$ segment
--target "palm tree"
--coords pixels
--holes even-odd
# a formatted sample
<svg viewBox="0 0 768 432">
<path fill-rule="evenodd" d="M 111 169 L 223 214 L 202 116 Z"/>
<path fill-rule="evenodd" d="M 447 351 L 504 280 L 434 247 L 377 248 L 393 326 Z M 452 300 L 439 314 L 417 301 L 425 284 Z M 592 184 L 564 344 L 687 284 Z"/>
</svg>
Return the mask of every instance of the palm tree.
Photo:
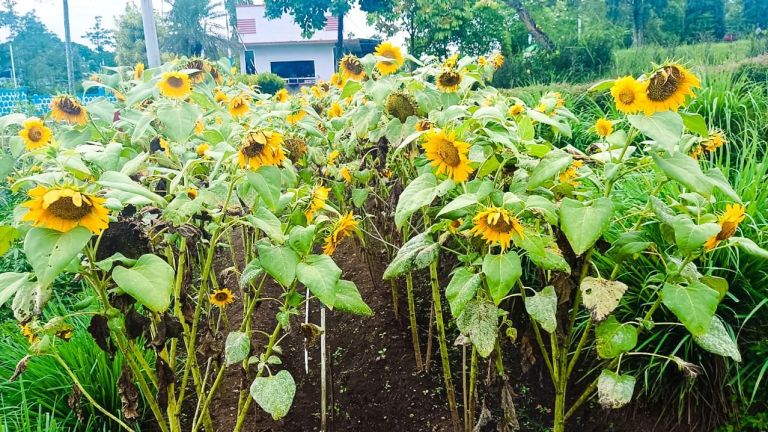
<svg viewBox="0 0 768 432">
<path fill-rule="evenodd" d="M 217 58 L 222 50 L 226 48 L 230 43 L 226 35 L 225 27 L 222 23 L 226 14 L 222 2 L 206 0 L 172 0 L 171 9 L 168 16 L 169 30 L 165 50 L 181 55 L 190 56 L 206 56 L 210 58 Z"/>
</svg>

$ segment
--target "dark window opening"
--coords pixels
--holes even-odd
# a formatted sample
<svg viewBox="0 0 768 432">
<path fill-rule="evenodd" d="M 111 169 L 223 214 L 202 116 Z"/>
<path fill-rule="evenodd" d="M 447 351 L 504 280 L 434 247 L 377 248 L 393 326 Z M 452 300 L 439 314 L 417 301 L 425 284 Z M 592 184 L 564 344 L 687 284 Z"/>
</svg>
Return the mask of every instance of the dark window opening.
<svg viewBox="0 0 768 432">
<path fill-rule="evenodd" d="M 283 78 L 298 78 L 315 77 L 315 68 L 314 61 L 285 61 L 283 62 L 271 62 L 271 72 L 276 74 Z"/>
<path fill-rule="evenodd" d="M 254 53 L 253 51 L 248 50 L 246 51 L 245 52 L 245 72 L 248 74 L 255 74 L 256 72 L 255 66 Z"/>
</svg>

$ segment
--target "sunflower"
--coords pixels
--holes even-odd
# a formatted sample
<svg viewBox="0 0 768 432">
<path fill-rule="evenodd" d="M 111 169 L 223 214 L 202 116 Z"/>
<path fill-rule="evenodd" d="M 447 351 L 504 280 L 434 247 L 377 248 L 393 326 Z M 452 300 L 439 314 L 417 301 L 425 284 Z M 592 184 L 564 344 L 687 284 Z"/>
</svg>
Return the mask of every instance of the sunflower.
<svg viewBox="0 0 768 432">
<path fill-rule="evenodd" d="M 283 88 L 276 92 L 274 95 L 275 100 L 280 103 L 284 103 L 288 101 L 290 96 L 288 92 L 285 88 Z"/>
<path fill-rule="evenodd" d="M 631 76 L 625 76 L 615 81 L 611 89 L 611 93 L 614 98 L 617 109 L 627 114 L 631 114 L 645 109 L 648 104 L 646 93 L 647 82 L 645 83 L 640 82 Z"/>
<path fill-rule="evenodd" d="M 200 135 L 204 132 L 205 128 L 205 125 L 203 121 L 201 120 L 197 120 L 195 124 L 194 131 L 194 132 L 196 135 Z"/>
<path fill-rule="evenodd" d="M 336 221 L 331 232 L 324 240 L 325 242 L 323 250 L 323 254 L 332 256 L 338 246 L 344 238 L 350 236 L 355 232 L 358 222 L 354 220 L 354 216 L 352 212 L 348 212 Z"/>
<path fill-rule="evenodd" d="M 358 57 L 351 54 L 347 54 L 340 60 L 339 65 L 340 73 L 344 79 L 350 79 L 358 81 L 362 80 L 365 76 L 365 73 L 363 65 L 361 61 Z"/>
<path fill-rule="evenodd" d="M 738 204 L 728 204 L 726 207 L 726 211 L 720 216 L 718 222 L 721 228 L 719 233 L 708 239 L 705 245 L 705 250 L 709 251 L 715 248 L 720 241 L 728 239 L 734 235 L 738 226 L 745 218 L 745 206 Z"/>
<path fill-rule="evenodd" d="M 290 114 L 286 117 L 286 122 L 287 120 L 288 124 L 293 125 L 297 123 L 302 120 L 305 116 L 306 112 L 303 107 L 299 107 L 298 109 L 294 110 L 292 110 Z"/>
<path fill-rule="evenodd" d="M 51 142 L 52 136 L 52 131 L 46 126 L 42 120 L 36 117 L 32 117 L 23 122 L 23 128 L 19 133 L 24 142 L 27 149 L 31 151 L 43 147 Z"/>
<path fill-rule="evenodd" d="M 51 103 L 51 117 L 58 121 L 67 121 L 74 124 L 85 124 L 87 117 L 87 111 L 84 106 L 73 97 L 65 95 L 61 95 L 54 98 Z"/>
<path fill-rule="evenodd" d="M 515 233 L 524 239 L 523 229 L 517 218 L 504 208 L 494 207 L 489 207 L 477 214 L 473 219 L 474 226 L 469 232 L 475 236 L 482 237 L 489 245 L 498 242 L 502 249 L 505 250 L 509 248 L 511 238 Z"/>
<path fill-rule="evenodd" d="M 723 131 L 718 129 L 716 129 L 709 132 L 710 135 L 709 138 L 702 142 L 701 145 L 706 151 L 710 152 L 714 152 L 719 148 L 727 144 L 727 140 Z"/>
<path fill-rule="evenodd" d="M 415 129 L 418 131 L 423 132 L 427 131 L 431 129 L 433 125 L 428 119 L 420 119 L 415 125 Z"/>
<path fill-rule="evenodd" d="M 230 304 L 234 302 L 235 298 L 231 290 L 224 288 L 223 289 L 215 290 L 209 297 L 211 304 L 220 308 L 223 308 Z"/>
<path fill-rule="evenodd" d="M 229 98 L 226 93 L 225 93 L 219 89 L 216 89 L 214 93 L 214 100 L 218 103 L 225 103 L 229 101 Z"/>
<path fill-rule="evenodd" d="M 675 63 L 670 63 L 659 67 L 650 77 L 647 82 L 646 93 L 648 102 L 645 108 L 645 114 L 649 115 L 655 112 L 672 110 L 677 111 L 678 108 L 684 104 L 687 96 L 695 96 L 692 88 L 701 88 L 700 80 L 692 73 L 682 65 Z"/>
<path fill-rule="evenodd" d="M 339 171 L 339 173 L 344 180 L 347 184 L 351 184 L 352 182 L 352 176 L 350 171 L 348 167 L 344 166 Z"/>
<path fill-rule="evenodd" d="M 504 56 L 500 53 L 498 53 L 494 55 L 492 59 L 492 63 L 495 69 L 499 69 L 504 64 L 505 60 Z"/>
<path fill-rule="evenodd" d="M 228 104 L 228 110 L 231 115 L 235 117 L 240 117 L 246 114 L 250 109 L 248 104 L 249 100 L 248 96 L 242 95 L 239 95 L 232 97 Z"/>
<path fill-rule="evenodd" d="M 199 193 L 199 192 L 196 188 L 190 187 L 191 188 L 187 188 L 186 191 L 185 191 L 189 199 L 193 200 L 198 197 Z"/>
<path fill-rule="evenodd" d="M 466 142 L 456 141 L 455 132 L 447 133 L 441 130 L 437 131 L 431 131 L 425 133 L 425 141 L 423 145 L 427 158 L 433 167 L 437 167 L 437 175 L 445 173 L 453 180 L 457 182 L 465 182 L 474 169 L 469 166 L 468 154 L 470 145 Z"/>
<path fill-rule="evenodd" d="M 459 56 L 458 54 L 454 54 L 447 58 L 443 64 L 445 68 L 449 69 L 453 69 L 455 66 L 457 62 Z"/>
<path fill-rule="evenodd" d="M 522 103 L 518 102 L 509 108 L 508 113 L 511 116 L 515 117 L 523 113 L 525 109 L 525 107 Z"/>
<path fill-rule="evenodd" d="M 341 106 L 338 102 L 333 102 L 328 112 L 328 118 L 335 118 L 339 117 L 343 114 L 343 110 Z"/>
<path fill-rule="evenodd" d="M 30 323 L 24 324 L 19 324 L 19 326 L 23 336 L 27 339 L 30 344 L 37 342 L 39 338 L 33 329 Z"/>
<path fill-rule="evenodd" d="M 390 93 L 386 100 L 385 105 L 386 112 L 393 117 L 398 118 L 403 123 L 411 116 L 417 115 L 418 106 L 416 101 L 410 94 L 400 91 L 397 91 Z"/>
<path fill-rule="evenodd" d="M 579 186 L 580 183 L 576 180 L 578 177 L 578 172 L 577 170 L 583 166 L 583 162 L 579 160 L 576 160 L 564 171 L 559 175 L 559 179 L 561 183 L 565 183 L 575 187 Z"/>
<path fill-rule="evenodd" d="M 285 155 L 281 146 L 283 139 L 282 135 L 276 132 L 268 131 L 254 131 L 248 133 L 243 140 L 242 145 L 238 153 L 238 163 L 241 168 L 257 169 L 261 166 L 273 166 L 281 164 L 285 160 Z"/>
<path fill-rule="evenodd" d="M 340 153 L 338 150 L 334 150 L 330 152 L 327 158 L 327 162 L 329 165 L 333 165 L 338 157 L 339 157 Z"/>
<path fill-rule="evenodd" d="M 317 186 L 313 192 L 310 204 L 308 209 L 306 210 L 305 215 L 308 224 L 312 221 L 314 215 L 320 210 L 324 208 L 329 195 L 331 189 L 323 186 Z"/>
<path fill-rule="evenodd" d="M 188 75 L 180 72 L 165 72 L 162 76 L 157 85 L 163 95 L 167 97 L 178 99 L 184 99 L 191 93 L 191 82 Z"/>
<path fill-rule="evenodd" d="M 317 85 L 312 85 L 311 90 L 312 94 L 318 99 L 322 98 L 325 94 L 325 92 L 321 86 Z"/>
<path fill-rule="evenodd" d="M 207 143 L 202 143 L 196 147 L 196 154 L 200 157 L 206 157 L 206 152 L 210 149 L 210 145 Z"/>
<path fill-rule="evenodd" d="M 49 189 L 43 186 L 37 186 L 29 191 L 30 200 L 21 205 L 30 209 L 21 220 L 32 222 L 34 226 L 40 226 L 62 232 L 67 232 L 78 226 L 83 226 L 95 234 L 101 233 L 108 225 L 108 212 L 103 206 L 105 199 L 81 192 L 73 187 L 67 186 L 54 187 Z"/>
<path fill-rule="evenodd" d="M 133 78 L 134 80 L 138 80 L 142 78 L 145 68 L 144 64 L 140 62 L 135 65 L 134 73 Z"/>
<path fill-rule="evenodd" d="M 480 56 L 479 58 L 478 56 L 477 62 L 480 67 L 485 67 L 488 63 L 488 61 L 486 57 L 484 56 Z"/>
<path fill-rule="evenodd" d="M 611 121 L 604 118 L 601 118 L 596 121 L 595 125 L 595 129 L 598 135 L 604 138 L 611 134 L 613 131 L 613 124 Z"/>
<path fill-rule="evenodd" d="M 345 86 L 346 80 L 343 76 L 343 75 L 337 72 L 337 73 L 332 74 L 330 80 L 331 84 L 336 87 L 341 89 Z"/>
<path fill-rule="evenodd" d="M 450 93 L 457 92 L 462 81 L 462 76 L 459 72 L 449 69 L 445 70 L 436 76 L 436 82 L 437 88 L 443 92 Z"/>
<path fill-rule="evenodd" d="M 196 84 L 201 82 L 205 80 L 205 75 L 209 68 L 205 61 L 202 59 L 196 58 L 191 60 L 185 65 L 185 69 L 191 69 L 195 71 L 189 73 L 189 78 L 192 84 Z"/>
<path fill-rule="evenodd" d="M 380 58 L 376 65 L 376 67 L 382 75 L 388 75 L 397 71 L 404 63 L 404 59 L 400 49 L 389 42 L 383 42 L 376 47 L 375 51 L 375 55 Z"/>
</svg>

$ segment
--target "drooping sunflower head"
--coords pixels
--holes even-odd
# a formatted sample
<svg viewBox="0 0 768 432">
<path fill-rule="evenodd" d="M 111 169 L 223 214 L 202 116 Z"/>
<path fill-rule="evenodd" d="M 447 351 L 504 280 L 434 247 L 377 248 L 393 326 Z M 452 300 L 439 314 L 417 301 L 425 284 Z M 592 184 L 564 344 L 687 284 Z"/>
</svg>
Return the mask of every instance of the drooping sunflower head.
<svg viewBox="0 0 768 432">
<path fill-rule="evenodd" d="M 725 134 L 725 132 L 719 129 L 714 129 L 709 132 L 709 137 L 700 144 L 706 151 L 710 152 L 714 152 L 719 148 L 727 144 L 727 140 Z"/>
<path fill-rule="evenodd" d="M 330 107 L 328 111 L 328 118 L 335 118 L 339 117 L 343 114 L 343 110 L 341 106 L 338 102 L 333 102 Z"/>
<path fill-rule="evenodd" d="M 595 126 L 595 130 L 598 135 L 604 138 L 611 134 L 613 131 L 613 124 L 611 121 L 604 118 L 601 118 L 596 121 Z"/>
<path fill-rule="evenodd" d="M 238 154 L 238 163 L 241 168 L 257 169 L 262 166 L 273 166 L 281 164 L 285 159 L 285 155 L 282 148 L 283 139 L 282 135 L 276 132 L 263 130 L 249 132 L 243 139 L 242 144 Z"/>
<path fill-rule="evenodd" d="M 215 102 L 220 103 L 227 103 L 229 100 L 229 98 L 226 93 L 225 93 L 220 89 L 217 88 L 214 92 L 214 98 Z"/>
<path fill-rule="evenodd" d="M 30 210 L 23 216 L 22 220 L 32 222 L 34 226 L 39 226 L 63 232 L 69 231 L 78 226 L 83 226 L 96 235 L 108 227 L 108 212 L 103 205 L 105 199 L 91 195 L 69 186 L 58 186 L 50 188 L 38 186 L 28 192 L 31 199 L 21 205 Z"/>
<path fill-rule="evenodd" d="M 51 142 L 52 136 L 52 131 L 46 126 L 42 120 L 36 117 L 32 117 L 23 122 L 23 128 L 19 133 L 24 142 L 27 149 L 31 151 L 45 146 Z"/>
<path fill-rule="evenodd" d="M 432 122 L 427 119 L 421 119 L 416 123 L 415 128 L 417 131 L 424 132 L 430 130 L 433 126 Z"/>
<path fill-rule="evenodd" d="M 191 69 L 195 70 L 188 74 L 190 80 L 192 84 L 196 84 L 204 81 L 207 72 L 209 68 L 205 61 L 200 58 L 194 58 L 187 62 L 184 68 L 187 69 Z"/>
<path fill-rule="evenodd" d="M 135 65 L 134 72 L 134 80 L 138 80 L 142 78 L 145 69 L 145 65 L 144 64 L 140 62 Z"/>
<path fill-rule="evenodd" d="M 452 93 L 458 91 L 460 85 L 462 81 L 462 76 L 459 72 L 452 69 L 446 69 L 436 76 L 436 82 L 437 88 L 443 92 Z"/>
<path fill-rule="evenodd" d="M 220 308 L 223 308 L 230 304 L 234 302 L 235 298 L 231 290 L 225 288 L 213 291 L 209 298 L 211 304 Z"/>
<path fill-rule="evenodd" d="M 646 92 L 648 103 L 644 112 L 648 115 L 660 111 L 676 110 L 684 104 L 687 96 L 695 96 L 693 88 L 701 88 L 700 80 L 692 73 L 682 65 L 675 63 L 666 63 L 653 72 L 647 81 Z"/>
<path fill-rule="evenodd" d="M 358 222 L 355 220 L 352 212 L 348 212 L 337 220 L 333 225 L 330 233 L 324 240 L 323 254 L 332 256 L 336 249 L 343 239 L 352 235 L 356 231 Z"/>
<path fill-rule="evenodd" d="M 523 229 L 518 219 L 507 210 L 503 208 L 495 207 L 488 207 L 474 216 L 473 220 L 474 226 L 469 232 L 477 237 L 480 237 L 489 244 L 493 244 L 498 243 L 503 250 L 509 249 L 512 237 L 516 234 L 524 238 Z"/>
<path fill-rule="evenodd" d="M 559 179 L 561 183 L 568 184 L 574 188 L 579 186 L 580 184 L 577 180 L 579 176 L 578 169 L 583 166 L 583 162 L 579 160 L 575 160 L 566 170 L 559 174 Z"/>
<path fill-rule="evenodd" d="M 385 103 L 385 108 L 388 114 L 404 123 L 409 116 L 417 115 L 418 106 L 416 100 L 410 94 L 400 91 L 396 91 L 389 94 Z"/>
<path fill-rule="evenodd" d="M 331 75 L 330 82 L 332 85 L 338 88 L 343 88 L 346 83 L 346 79 L 343 76 L 343 75 L 337 72 Z"/>
<path fill-rule="evenodd" d="M 495 69 L 499 69 L 504 64 L 505 60 L 504 56 L 500 53 L 497 53 L 493 56 L 492 61 L 493 65 Z"/>
<path fill-rule="evenodd" d="M 379 58 L 375 66 L 382 75 L 388 75 L 397 71 L 404 63 L 404 58 L 399 47 L 395 46 L 389 42 L 383 42 L 376 47 L 375 54 Z"/>
<path fill-rule="evenodd" d="M 347 54 L 340 60 L 339 67 L 341 73 L 345 79 L 351 79 L 359 81 L 363 79 L 365 75 L 363 64 L 359 58 L 351 54 Z"/>
<path fill-rule="evenodd" d="M 305 216 L 308 224 L 310 223 L 317 212 L 325 207 L 325 204 L 329 196 L 330 188 L 325 187 L 321 186 L 317 186 L 314 190 L 308 208 L 305 212 Z"/>
<path fill-rule="evenodd" d="M 470 144 L 457 140 L 454 132 L 447 133 L 443 130 L 431 130 L 424 134 L 425 140 L 423 144 L 427 159 L 430 161 L 432 166 L 437 168 L 437 175 L 445 173 L 448 177 L 457 182 L 464 182 L 474 170 L 469 164 L 468 156 Z"/>
<path fill-rule="evenodd" d="M 288 156 L 292 162 L 296 163 L 298 161 L 306 154 L 307 150 L 307 145 L 305 140 L 299 136 L 292 137 L 284 139 L 284 146 L 286 150 L 288 150 L 289 154 Z"/>
<path fill-rule="evenodd" d="M 75 124 L 85 124 L 87 120 L 87 112 L 84 106 L 76 99 L 67 95 L 61 95 L 54 98 L 51 103 L 51 117 L 58 121 L 66 121 Z"/>
<path fill-rule="evenodd" d="M 232 97 L 228 104 L 228 110 L 231 115 L 235 117 L 240 117 L 244 115 L 249 112 L 249 98 L 243 94 Z"/>
<path fill-rule="evenodd" d="M 213 79 L 215 83 L 220 85 L 223 81 L 223 77 L 221 73 L 217 67 L 213 64 L 212 64 L 207 61 L 206 60 L 206 65 L 208 73 L 210 73 L 210 74 Z"/>
<path fill-rule="evenodd" d="M 167 97 L 178 99 L 185 99 L 191 92 L 191 82 L 189 77 L 187 74 L 179 72 L 165 72 L 162 76 L 157 85 L 163 95 Z"/>
<path fill-rule="evenodd" d="M 625 76 L 615 81 L 611 89 L 611 93 L 613 97 L 618 110 L 628 114 L 636 113 L 646 108 L 648 104 L 646 93 L 647 82 L 643 83 L 630 76 Z"/>
<path fill-rule="evenodd" d="M 351 172 L 347 166 L 340 167 L 339 174 L 347 184 L 352 184 L 352 176 Z"/>
<path fill-rule="evenodd" d="M 740 223 L 744 220 L 746 215 L 745 212 L 746 208 L 740 204 L 728 204 L 724 213 L 719 218 L 718 222 L 721 228 L 719 233 L 708 239 L 705 245 L 705 250 L 708 251 L 715 248 L 719 242 L 728 239 L 734 235 Z"/>
<path fill-rule="evenodd" d="M 280 103 L 284 103 L 288 101 L 290 97 L 290 95 L 287 89 L 283 88 L 283 89 L 278 90 L 274 95 L 275 100 Z"/>
</svg>

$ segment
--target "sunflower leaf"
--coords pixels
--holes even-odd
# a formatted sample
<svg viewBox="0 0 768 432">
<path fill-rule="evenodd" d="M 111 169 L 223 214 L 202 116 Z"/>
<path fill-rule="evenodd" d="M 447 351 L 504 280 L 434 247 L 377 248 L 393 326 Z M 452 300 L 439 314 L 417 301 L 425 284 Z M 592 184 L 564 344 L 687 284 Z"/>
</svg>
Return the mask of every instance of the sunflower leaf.
<svg viewBox="0 0 768 432">
<path fill-rule="evenodd" d="M 92 234 L 86 227 L 76 227 L 66 233 L 44 228 L 33 228 L 27 233 L 24 243 L 24 250 L 41 287 L 45 288 L 50 285 L 61 272 L 75 259 L 90 240 Z"/>
</svg>

